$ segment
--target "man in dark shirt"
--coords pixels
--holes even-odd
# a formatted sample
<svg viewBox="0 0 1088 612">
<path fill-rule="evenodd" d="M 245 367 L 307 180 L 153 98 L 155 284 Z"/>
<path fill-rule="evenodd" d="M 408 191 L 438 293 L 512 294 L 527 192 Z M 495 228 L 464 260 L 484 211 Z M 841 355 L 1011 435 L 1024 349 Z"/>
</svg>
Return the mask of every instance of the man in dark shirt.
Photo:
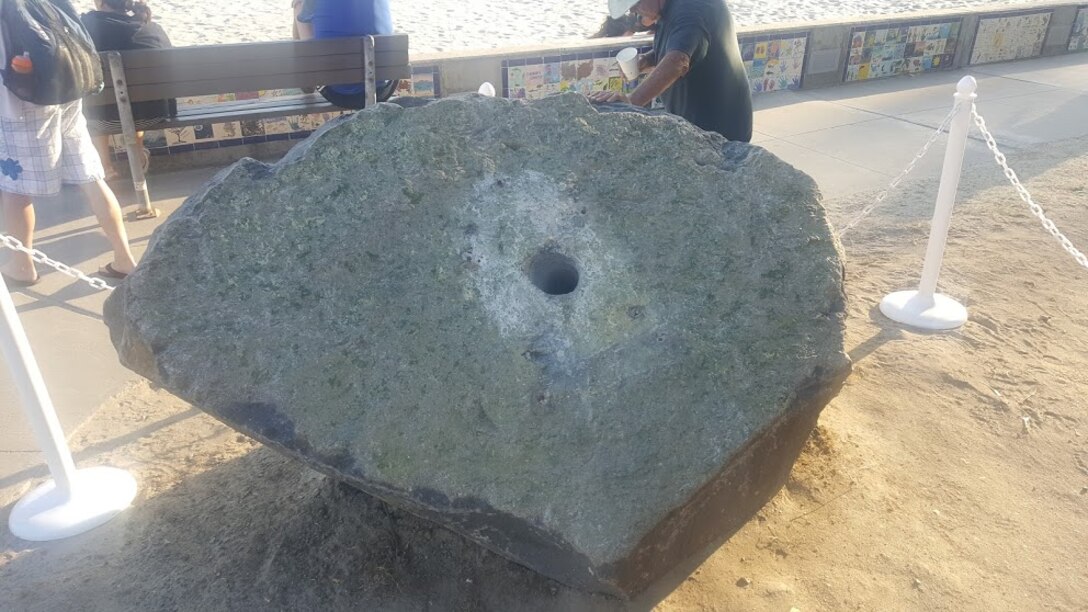
<svg viewBox="0 0 1088 612">
<path fill-rule="evenodd" d="M 598 92 L 588 96 L 595 103 L 624 102 L 646 107 L 659 95 L 668 112 L 681 116 L 704 130 L 718 132 L 730 140 L 748 142 L 752 134 L 752 107 L 749 84 L 740 51 L 732 18 L 723 0 L 609 0 L 613 18 L 630 10 L 643 18 L 644 23 L 657 22 L 653 52 L 638 57 L 640 70 L 652 69 L 629 98 L 616 92 Z"/>
</svg>

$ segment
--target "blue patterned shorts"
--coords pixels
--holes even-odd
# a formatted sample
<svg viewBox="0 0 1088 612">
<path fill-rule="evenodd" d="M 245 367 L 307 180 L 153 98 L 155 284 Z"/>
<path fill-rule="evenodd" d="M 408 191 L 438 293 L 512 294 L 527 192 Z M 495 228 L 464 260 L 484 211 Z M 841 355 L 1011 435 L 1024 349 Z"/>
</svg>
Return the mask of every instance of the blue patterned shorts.
<svg viewBox="0 0 1088 612">
<path fill-rule="evenodd" d="M 0 118 L 0 191 L 30 196 L 46 196 L 58 193 L 63 184 L 85 184 L 104 178 L 104 170 L 98 154 L 93 145 L 82 110 L 82 100 L 54 106 L 40 106 L 23 102 L 22 118 Z"/>
</svg>

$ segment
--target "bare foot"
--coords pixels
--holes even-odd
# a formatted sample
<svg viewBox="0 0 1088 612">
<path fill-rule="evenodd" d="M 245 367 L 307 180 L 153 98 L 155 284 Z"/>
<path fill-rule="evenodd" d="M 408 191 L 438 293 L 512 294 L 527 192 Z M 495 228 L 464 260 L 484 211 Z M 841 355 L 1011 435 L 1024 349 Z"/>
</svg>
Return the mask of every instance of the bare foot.
<svg viewBox="0 0 1088 612">
<path fill-rule="evenodd" d="M 0 272 L 9 279 L 23 283 L 33 283 L 38 281 L 39 277 L 32 261 L 29 257 L 21 257 L 13 256 L 11 261 L 0 267 Z"/>
</svg>

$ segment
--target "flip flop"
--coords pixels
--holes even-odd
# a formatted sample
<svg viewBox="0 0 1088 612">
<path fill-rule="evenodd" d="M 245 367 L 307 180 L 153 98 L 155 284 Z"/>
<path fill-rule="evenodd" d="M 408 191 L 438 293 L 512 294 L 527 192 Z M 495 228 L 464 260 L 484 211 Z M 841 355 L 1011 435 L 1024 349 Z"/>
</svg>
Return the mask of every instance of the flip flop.
<svg viewBox="0 0 1088 612">
<path fill-rule="evenodd" d="M 112 264 L 107 264 L 97 270 L 96 275 L 106 278 L 121 280 L 127 278 L 128 274 L 120 272 L 113 268 Z"/>
<path fill-rule="evenodd" d="M 1 273 L 5 284 L 10 287 L 21 288 L 29 287 L 37 284 L 40 280 L 40 276 L 32 280 L 22 280 L 13 278 L 6 274 Z"/>
<path fill-rule="evenodd" d="M 158 218 L 162 214 L 160 210 L 156 208 L 147 209 L 134 211 L 128 214 L 128 220 L 146 220 Z"/>
</svg>

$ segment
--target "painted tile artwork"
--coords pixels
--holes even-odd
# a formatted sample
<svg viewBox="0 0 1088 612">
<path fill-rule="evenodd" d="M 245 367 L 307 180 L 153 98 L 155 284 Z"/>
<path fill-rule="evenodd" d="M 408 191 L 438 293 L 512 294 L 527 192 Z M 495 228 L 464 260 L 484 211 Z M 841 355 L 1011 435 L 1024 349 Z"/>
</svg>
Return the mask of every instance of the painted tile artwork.
<svg viewBox="0 0 1088 612">
<path fill-rule="evenodd" d="M 801 89 L 805 57 L 808 39 L 806 35 L 782 38 L 777 36 L 741 37 L 740 42 L 742 56 L 751 86 L 752 93 L 758 93 L 784 90 Z"/>
<path fill-rule="evenodd" d="M 513 99 L 538 99 L 552 94 L 573 91 L 584 93 L 604 90 L 631 93 L 641 81 L 626 81 L 614 57 L 620 49 L 591 53 L 503 61 L 504 82 L 502 96 Z M 807 42 L 807 35 L 743 37 L 739 42 L 753 93 L 758 93 L 801 88 Z M 649 52 L 651 47 L 640 47 L 639 53 Z"/>
<path fill-rule="evenodd" d="M 1014 60 L 1040 56 L 1046 37 L 1052 13 L 1047 11 L 1025 14 L 1011 15 L 980 19 L 970 63 L 971 65 Z"/>
<path fill-rule="evenodd" d="M 552 94 L 573 91 L 585 94 L 604 90 L 629 93 L 637 86 L 638 80 L 629 82 L 624 79 L 615 56 L 619 49 L 609 51 L 513 60 L 504 60 L 502 64 L 503 74 L 502 96 L 511 99 L 539 99 Z M 640 53 L 648 52 L 649 48 L 639 48 Z"/>
<path fill-rule="evenodd" d="M 440 97 L 441 93 L 439 78 L 439 69 L 435 66 L 412 66 L 412 80 L 402 80 L 399 85 L 396 95 L 404 95 L 420 97 Z"/>
<path fill-rule="evenodd" d="M 327 121 L 345 113 L 337 111 L 317 114 L 292 116 L 218 124 L 207 124 L 160 130 L 149 130 L 145 132 L 145 146 L 155 155 L 166 155 L 194 150 L 282 140 L 298 140 L 304 138 Z M 180 107 L 249 100 L 265 100 L 296 96 L 302 93 L 300 89 L 278 89 L 255 92 L 244 92 L 184 98 L 177 100 Z M 431 97 L 439 96 L 439 69 L 434 66 L 413 67 L 413 75 L 411 81 L 403 80 L 397 94 Z M 111 148 L 115 157 L 123 157 L 124 145 L 121 135 L 111 136 Z"/>
<path fill-rule="evenodd" d="M 844 78 L 845 82 L 860 81 L 951 68 L 959 40 L 961 28 L 961 20 L 944 22 L 886 24 L 856 29 L 852 32 L 850 50 Z"/>
<path fill-rule="evenodd" d="M 1088 51 L 1088 6 L 1079 8 L 1074 24 L 1068 49 L 1070 51 Z"/>
</svg>

